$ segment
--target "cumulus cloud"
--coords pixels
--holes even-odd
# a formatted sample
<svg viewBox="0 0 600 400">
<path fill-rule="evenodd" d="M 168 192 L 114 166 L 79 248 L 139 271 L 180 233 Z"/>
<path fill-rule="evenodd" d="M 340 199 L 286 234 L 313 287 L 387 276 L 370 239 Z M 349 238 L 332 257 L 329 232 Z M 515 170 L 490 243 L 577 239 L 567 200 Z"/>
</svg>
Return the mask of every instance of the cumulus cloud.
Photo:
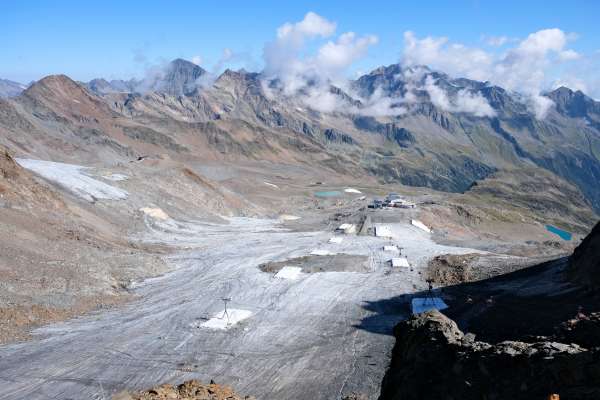
<svg viewBox="0 0 600 400">
<path fill-rule="evenodd" d="M 354 107 L 351 111 L 357 114 L 376 117 L 397 116 L 405 114 L 408 111 L 406 105 L 414 101 L 413 95 L 409 92 L 407 97 L 395 97 L 385 94 L 381 88 L 376 88 L 370 98 L 362 99 L 362 107 L 358 108 Z"/>
<path fill-rule="evenodd" d="M 543 118 L 552 104 L 548 103 L 548 99 L 539 95 L 542 91 L 550 86 L 546 71 L 552 66 L 579 58 L 579 54 L 573 50 L 567 48 L 567 43 L 573 39 L 573 35 L 567 34 L 558 28 L 540 30 L 531 34 L 516 45 L 503 53 L 497 54 L 451 42 L 445 37 L 438 38 L 434 37 L 417 38 L 411 31 L 404 33 L 405 45 L 403 56 L 403 62 L 408 65 L 426 64 L 455 76 L 462 76 L 473 79 L 492 82 L 513 91 L 517 91 L 526 95 L 527 102 L 538 118 Z"/>
<path fill-rule="evenodd" d="M 460 112 L 469 113 L 479 117 L 491 117 L 497 115 L 486 99 L 478 93 L 474 93 L 464 89 L 459 90 L 454 96 L 450 97 L 446 91 L 437 85 L 435 80 L 430 74 L 425 81 L 424 89 L 427 92 L 432 103 L 443 110 L 453 112 Z"/>
<path fill-rule="evenodd" d="M 340 107 L 340 99 L 330 92 L 330 85 L 338 83 L 343 86 L 347 80 L 345 73 L 352 64 L 366 56 L 369 48 L 378 43 L 378 38 L 373 35 L 360 36 L 353 32 L 347 32 L 335 37 L 336 24 L 317 14 L 309 11 L 301 21 L 294 23 L 286 23 L 278 28 L 276 38 L 265 46 L 263 53 L 265 64 L 263 74 L 269 82 L 265 87 L 272 91 L 274 87 L 286 96 L 298 98 L 309 106 L 319 111 L 328 112 L 335 110 Z M 308 48 L 317 44 L 316 52 L 310 52 Z"/>
</svg>

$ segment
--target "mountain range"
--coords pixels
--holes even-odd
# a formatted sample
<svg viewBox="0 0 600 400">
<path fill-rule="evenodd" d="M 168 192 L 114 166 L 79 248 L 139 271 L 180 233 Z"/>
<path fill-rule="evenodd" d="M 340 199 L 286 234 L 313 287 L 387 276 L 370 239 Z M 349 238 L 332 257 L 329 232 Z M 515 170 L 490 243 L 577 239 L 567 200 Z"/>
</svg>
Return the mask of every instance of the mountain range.
<svg viewBox="0 0 600 400">
<path fill-rule="evenodd" d="M 77 82 L 62 74 L 45 77 L 11 98 L 0 100 L 0 142 L 19 155 L 62 161 L 75 161 L 88 163 L 127 160 L 149 154 L 170 153 L 184 159 L 260 160 L 317 165 L 337 173 L 356 176 L 371 175 L 384 182 L 394 182 L 452 192 L 464 192 L 486 178 L 517 169 L 542 170 L 567 185 L 574 185 L 596 212 L 600 210 L 600 103 L 581 92 L 562 87 L 543 95 L 552 106 L 540 118 L 520 95 L 488 83 L 450 76 L 424 67 L 405 67 L 398 64 L 378 68 L 343 87 L 308 83 L 296 96 L 286 95 L 277 82 L 260 73 L 227 70 L 217 77 L 188 61 L 178 59 L 143 80 L 106 80 L 101 78 L 85 83 Z M 336 107 L 325 109 L 317 103 L 324 99 L 332 99 Z M 318 89 L 317 96 L 308 96 Z"/>
</svg>

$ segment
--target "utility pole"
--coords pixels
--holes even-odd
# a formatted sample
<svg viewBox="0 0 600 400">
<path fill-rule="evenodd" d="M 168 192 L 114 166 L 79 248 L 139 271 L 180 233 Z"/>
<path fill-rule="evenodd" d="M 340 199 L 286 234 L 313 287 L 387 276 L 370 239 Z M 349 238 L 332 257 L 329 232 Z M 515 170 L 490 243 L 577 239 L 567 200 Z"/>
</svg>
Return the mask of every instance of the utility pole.
<svg viewBox="0 0 600 400">
<path fill-rule="evenodd" d="M 222 319 L 225 317 L 227 317 L 227 323 L 229 326 L 230 322 L 230 317 L 228 313 L 227 307 L 227 303 L 231 301 L 231 298 L 227 297 L 222 298 L 221 299 L 224 303 L 224 310 L 223 314 L 221 318 Z"/>
</svg>

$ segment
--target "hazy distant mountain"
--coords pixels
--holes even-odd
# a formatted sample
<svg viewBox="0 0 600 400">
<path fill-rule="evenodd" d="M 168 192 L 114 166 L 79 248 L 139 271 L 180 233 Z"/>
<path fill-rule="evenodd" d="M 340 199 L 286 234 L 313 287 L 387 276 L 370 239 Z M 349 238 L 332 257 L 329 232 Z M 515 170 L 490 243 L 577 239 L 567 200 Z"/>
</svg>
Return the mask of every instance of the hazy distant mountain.
<svg viewBox="0 0 600 400">
<path fill-rule="evenodd" d="M 119 80 L 114 80 L 108 81 L 102 78 L 94 79 L 89 82 L 85 84 L 89 89 L 99 94 L 116 93 L 122 92 L 123 93 L 128 93 L 135 92 L 141 83 L 142 82 L 134 79 L 130 79 L 129 81 Z"/>
<path fill-rule="evenodd" d="M 117 93 L 121 92 L 130 93 L 139 93 L 154 92 L 170 94 L 174 96 L 191 95 L 196 91 L 197 87 L 201 84 L 200 80 L 207 72 L 197 65 L 188 61 L 181 59 L 176 59 L 163 68 L 151 72 L 147 78 L 141 80 L 131 79 L 127 81 L 123 80 L 114 80 L 108 81 L 102 78 L 95 79 L 85 84 L 89 89 L 99 94 Z"/>
<path fill-rule="evenodd" d="M 13 81 L 2 79 L 0 79 L 0 98 L 4 98 L 13 97 L 19 95 L 27 87 L 24 85 Z"/>
<path fill-rule="evenodd" d="M 277 84 L 266 85 L 260 73 L 228 70 L 207 84 L 205 71 L 193 63 L 177 59 L 150 78 L 140 81 L 109 81 L 98 79 L 88 83 L 87 90 L 65 76 L 44 78 L 19 96 L 0 106 L 0 139 L 9 147 L 18 143 L 21 149 L 42 149 L 47 153 L 63 154 L 65 148 L 73 148 L 72 157 L 126 160 L 139 154 L 171 152 L 193 157 L 224 158 L 230 160 L 259 159 L 279 162 L 319 164 L 340 173 L 373 175 L 384 181 L 456 192 L 468 191 L 474 183 L 500 171 L 528 168 L 543 170 L 577 186 L 595 210 L 600 211 L 600 104 L 582 93 L 561 88 L 546 94 L 554 103 L 544 118 L 536 118 L 522 98 L 497 86 L 462 78 L 453 78 L 425 67 L 404 68 L 399 65 L 381 67 L 357 79 L 345 90 L 333 86 L 327 91 L 340 105 L 328 113 L 299 97 L 288 97 L 277 91 Z M 392 100 L 384 114 L 373 108 L 373 99 L 380 95 Z M 464 96 L 463 103 L 448 106 L 438 96 Z"/>
</svg>

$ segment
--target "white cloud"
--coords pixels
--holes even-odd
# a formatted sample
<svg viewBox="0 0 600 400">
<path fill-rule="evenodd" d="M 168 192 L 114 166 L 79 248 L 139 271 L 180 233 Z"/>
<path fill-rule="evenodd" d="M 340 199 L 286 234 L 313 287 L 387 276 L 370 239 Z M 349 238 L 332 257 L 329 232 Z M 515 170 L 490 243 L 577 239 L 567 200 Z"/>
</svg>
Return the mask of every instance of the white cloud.
<svg viewBox="0 0 600 400">
<path fill-rule="evenodd" d="M 472 114 L 479 117 L 491 117 L 497 115 L 486 99 L 478 93 L 474 93 L 464 89 L 459 90 L 451 99 L 445 90 L 437 85 L 433 77 L 429 75 L 426 79 L 424 87 L 429 96 L 432 103 L 443 110 L 451 112 L 462 112 Z"/>
<path fill-rule="evenodd" d="M 402 62 L 407 65 L 427 65 L 453 75 L 483 81 L 489 81 L 504 87 L 509 90 L 523 93 L 528 100 L 526 102 L 538 118 L 543 118 L 551 105 L 546 98 L 541 98 L 540 93 L 551 85 L 546 71 L 553 66 L 579 58 L 578 53 L 566 47 L 569 41 L 573 40 L 574 36 L 555 28 L 541 30 L 533 33 L 513 47 L 499 54 L 450 42 L 447 37 L 426 37 L 420 40 L 411 31 L 404 33 L 405 45 Z M 473 99 L 466 99 L 469 104 Z"/>
<path fill-rule="evenodd" d="M 390 97 L 383 93 L 382 88 L 376 88 L 371 96 L 367 99 L 362 99 L 363 106 L 360 108 L 353 108 L 352 112 L 357 114 L 376 117 L 395 116 L 406 114 L 407 108 L 403 105 L 410 102 L 413 100 L 412 93 L 409 93 L 409 98 Z"/>
<path fill-rule="evenodd" d="M 357 61 L 366 56 L 369 48 L 378 42 L 377 37 L 372 35 L 360 36 L 353 32 L 346 32 L 334 39 L 336 24 L 312 12 L 305 14 L 304 20 L 294 23 L 286 23 L 278 28 L 275 40 L 266 45 L 263 52 L 265 64 L 264 74 L 267 80 L 276 84 L 278 89 L 286 96 L 298 98 L 308 106 L 321 111 L 333 111 L 340 108 L 340 99 L 329 91 L 330 84 L 337 83 L 343 86 L 347 81 L 345 74 L 350 66 Z M 311 53 L 308 44 L 317 40 L 317 50 Z"/>
<path fill-rule="evenodd" d="M 378 38 L 372 35 L 368 35 L 363 37 L 357 37 L 354 32 L 348 32 L 340 35 L 336 42 L 329 41 L 319 49 L 318 54 L 315 61 L 317 65 L 334 71 L 342 71 L 358 60 L 365 56 L 370 46 L 374 45 L 378 43 Z"/>
<path fill-rule="evenodd" d="M 195 55 L 197 56 L 193 56 L 191 62 L 199 66 L 202 65 L 203 61 L 202 57 L 199 55 Z"/>
<path fill-rule="evenodd" d="M 580 54 L 573 50 L 569 49 L 559 53 L 559 57 L 562 61 L 566 61 L 575 60 L 581 58 Z"/>
</svg>

